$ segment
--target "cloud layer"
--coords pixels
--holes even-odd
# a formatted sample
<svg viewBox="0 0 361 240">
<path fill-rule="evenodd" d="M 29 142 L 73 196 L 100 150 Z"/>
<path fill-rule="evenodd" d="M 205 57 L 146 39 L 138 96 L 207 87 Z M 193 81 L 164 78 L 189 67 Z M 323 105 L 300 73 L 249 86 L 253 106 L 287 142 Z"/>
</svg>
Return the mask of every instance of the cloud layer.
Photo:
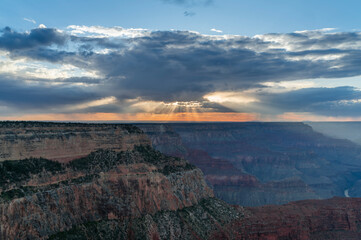
<svg viewBox="0 0 361 240">
<path fill-rule="evenodd" d="M 315 82 L 320 78 L 339 79 L 361 75 L 361 34 L 357 32 L 335 32 L 330 29 L 296 32 L 285 34 L 267 34 L 250 37 L 231 35 L 205 35 L 190 31 L 152 31 L 144 29 L 126 29 L 119 27 L 109 28 L 98 26 L 77 26 L 73 25 L 64 30 L 45 28 L 37 28 L 27 32 L 17 32 L 8 27 L 0 31 L 0 62 L 22 61 L 30 64 L 35 61 L 40 61 L 45 68 L 50 64 L 74 67 L 73 76 L 68 78 L 48 79 L 36 75 L 36 71 L 30 73 L 26 71 L 21 75 L 16 72 L 0 72 L 0 105 L 16 109 L 30 109 L 34 112 L 80 112 L 79 108 L 73 108 L 68 106 L 82 104 L 81 112 L 103 112 L 116 113 L 153 112 L 157 113 L 178 112 L 243 112 L 263 114 L 282 114 L 286 112 L 306 112 L 319 115 L 332 116 L 361 116 L 360 102 L 361 97 L 359 89 L 353 86 L 331 88 L 302 86 L 298 89 L 283 87 L 282 91 L 275 89 L 275 83 L 307 79 L 311 79 Z M 229 96 L 229 92 L 237 94 L 225 101 L 204 97 L 212 92 L 214 96 Z M 114 100 L 95 106 L 88 103 L 109 98 Z M 171 1 L 180 4 L 194 4 L 186 1 Z M 240 101 L 246 96 L 257 101 Z M 79 73 L 90 72 L 85 78 Z"/>
</svg>

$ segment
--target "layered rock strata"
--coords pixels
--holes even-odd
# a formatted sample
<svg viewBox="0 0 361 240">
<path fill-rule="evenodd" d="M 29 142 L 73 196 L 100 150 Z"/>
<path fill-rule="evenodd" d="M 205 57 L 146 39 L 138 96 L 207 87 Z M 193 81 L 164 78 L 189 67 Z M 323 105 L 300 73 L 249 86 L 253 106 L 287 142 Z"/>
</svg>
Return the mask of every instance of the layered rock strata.
<svg viewBox="0 0 361 240">
<path fill-rule="evenodd" d="M 347 140 L 335 139 L 316 132 L 308 125 L 301 123 L 192 123 L 186 124 L 178 123 L 168 124 L 137 124 L 150 137 L 155 148 L 167 154 L 174 156 L 182 156 L 201 169 L 204 173 L 207 181 L 214 191 L 216 196 L 232 204 L 237 204 L 247 206 L 258 206 L 266 204 L 281 204 L 304 199 L 326 199 L 335 196 L 344 196 L 347 189 L 351 197 L 361 197 L 360 193 L 357 189 L 357 183 L 361 178 L 361 147 Z"/>
<path fill-rule="evenodd" d="M 61 162 L 67 162 L 73 159 L 85 156 L 99 149 L 110 149 L 116 151 L 123 151 L 130 150 L 136 145 L 149 145 L 149 139 L 137 128 L 131 125 L 119 124 L 94 124 L 72 123 L 58 123 L 36 122 L 0 122 L 0 161 L 9 160 L 19 160 L 34 157 L 40 157 Z"/>
<path fill-rule="evenodd" d="M 92 221 L 100 221 L 115 220 L 124 221 L 142 217 L 148 214 L 152 215 L 162 211 L 174 211 L 195 205 L 203 200 L 213 196 L 213 192 L 204 181 L 202 172 L 186 161 L 179 158 L 166 156 L 159 152 L 152 149 L 149 138 L 139 129 L 131 125 L 115 124 L 95 124 L 24 122 L 0 122 L 0 239 L 47 239 L 50 235 L 60 231 L 65 231 L 77 225 Z"/>
<path fill-rule="evenodd" d="M 196 205 L 179 210 L 159 212 L 154 215 L 147 215 L 127 222 L 111 221 L 91 222 L 75 227 L 69 231 L 53 235 L 50 239 L 86 239 L 90 240 L 97 239 L 172 239 L 176 240 L 191 239 L 199 239 L 220 240 L 231 239 L 254 240 L 310 240 L 342 239 L 357 240 L 361 238 L 361 215 L 360 211 L 361 199 L 334 198 L 327 200 L 308 200 L 290 203 L 285 205 L 277 206 L 272 205 L 261 207 L 247 208 L 231 206 L 220 200 L 209 198 Z"/>
</svg>

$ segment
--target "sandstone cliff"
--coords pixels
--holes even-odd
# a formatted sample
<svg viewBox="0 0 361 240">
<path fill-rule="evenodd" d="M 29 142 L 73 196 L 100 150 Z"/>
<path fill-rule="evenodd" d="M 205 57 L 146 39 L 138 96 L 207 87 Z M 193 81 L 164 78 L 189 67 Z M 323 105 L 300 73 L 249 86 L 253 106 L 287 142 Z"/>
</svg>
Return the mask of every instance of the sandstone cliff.
<svg viewBox="0 0 361 240">
<path fill-rule="evenodd" d="M 34 122 L 2 122 L 0 126 L 0 153 L 2 157 L 0 164 L 0 239 L 47 239 L 49 235 L 72 228 L 73 226 L 91 221 L 114 220 L 129 220 L 141 217 L 147 214 L 155 214 L 161 211 L 174 211 L 195 205 L 202 200 L 213 197 L 213 193 L 204 181 L 202 172 L 183 159 L 172 157 L 168 157 L 152 149 L 149 139 L 140 129 L 130 125 L 44 123 Z"/>
<path fill-rule="evenodd" d="M 147 239 L 151 240 L 162 239 L 172 239 L 176 240 L 191 239 L 218 239 L 222 240 L 229 239 L 256 240 L 324 240 L 328 239 L 337 240 L 357 240 L 361 238 L 361 214 L 359 210 L 361 205 L 361 199 L 334 198 L 327 200 L 308 200 L 296 202 L 280 206 L 268 206 L 251 208 L 233 207 L 220 200 L 209 198 L 194 206 L 175 211 L 165 211 L 152 215 L 147 215 L 127 222 L 111 221 L 91 222 L 77 226 L 68 231 L 53 235 L 51 239 L 128 239 Z"/>
<path fill-rule="evenodd" d="M 1 183 L 0 208 L 0 239 L 45 239 L 51 234 L 69 229 L 73 226 L 91 221 L 110 220 L 121 220 L 138 218 L 148 214 L 152 215 L 161 211 L 174 211 L 197 204 L 202 200 L 213 196 L 212 192 L 208 187 L 203 179 L 202 172 L 182 159 L 167 157 L 149 147 L 136 147 L 132 150 L 118 153 L 108 150 L 100 150 L 89 155 L 66 164 L 55 163 L 44 159 L 33 159 L 18 161 L 5 161 L 0 164 L 1 171 L 7 174 L 0 176 Z M 26 169 L 18 171 L 22 166 Z"/>
<path fill-rule="evenodd" d="M 67 162 L 73 159 L 85 156 L 99 149 L 110 149 L 116 151 L 123 151 L 130 150 L 136 145 L 149 145 L 149 139 L 137 128 L 131 125 L 119 124 L 92 124 L 70 123 L 23 122 L 0 122 L 0 161 L 9 160 L 19 160 L 34 157 L 41 157 L 62 162 Z"/>
</svg>

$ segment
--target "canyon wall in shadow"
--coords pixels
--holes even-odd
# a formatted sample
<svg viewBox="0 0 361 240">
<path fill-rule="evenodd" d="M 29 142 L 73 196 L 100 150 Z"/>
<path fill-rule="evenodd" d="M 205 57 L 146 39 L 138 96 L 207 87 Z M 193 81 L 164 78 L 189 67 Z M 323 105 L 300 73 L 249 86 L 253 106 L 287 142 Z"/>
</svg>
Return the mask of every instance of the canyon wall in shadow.
<svg viewBox="0 0 361 240">
<path fill-rule="evenodd" d="M 324 134 L 331 137 L 341 139 L 346 139 L 351 141 L 357 144 L 361 145 L 361 122 L 306 122 L 306 124 L 310 126 L 316 131 Z"/>
<path fill-rule="evenodd" d="M 237 204 L 247 206 L 256 206 L 268 204 L 282 204 L 291 201 L 307 199 L 324 199 L 336 196 L 345 196 L 346 190 L 351 197 L 361 197 L 361 191 L 357 191 L 356 184 L 361 185 L 361 146 L 348 140 L 332 138 L 315 131 L 309 126 L 303 123 L 178 123 L 172 124 L 137 124 L 151 138 L 153 146 L 157 149 L 168 155 L 184 157 L 202 170 L 208 183 L 214 190 L 216 196 L 232 204 Z"/>
</svg>

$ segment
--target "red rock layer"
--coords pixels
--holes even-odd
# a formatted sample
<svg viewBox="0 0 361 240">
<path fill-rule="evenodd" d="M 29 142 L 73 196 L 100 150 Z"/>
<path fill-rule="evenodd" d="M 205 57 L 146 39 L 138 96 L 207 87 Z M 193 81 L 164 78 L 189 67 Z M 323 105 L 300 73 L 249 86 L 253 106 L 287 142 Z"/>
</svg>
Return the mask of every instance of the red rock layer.
<svg viewBox="0 0 361 240">
<path fill-rule="evenodd" d="M 75 184 L 67 186 L 63 185 L 57 188 L 43 192 L 39 192 L 33 195 L 0 204 L 0 239 L 42 239 L 51 234 L 69 229 L 74 225 L 92 221 L 132 218 L 136 218 L 146 214 L 152 214 L 164 210 L 176 210 L 195 205 L 202 199 L 212 197 L 213 193 L 207 186 L 203 179 L 203 174 L 197 169 L 166 175 L 157 172 L 155 166 L 141 163 L 130 165 L 119 165 L 116 169 L 100 174 L 100 178 L 93 180 L 89 183 Z"/>
<path fill-rule="evenodd" d="M 233 238 L 240 239 L 258 240 L 261 239 L 267 240 L 286 239 L 300 240 L 319 239 L 361 239 L 361 199 L 339 198 L 334 198 L 326 200 L 307 200 L 294 202 L 280 206 L 276 206 L 272 205 L 259 207 L 245 208 L 246 214 L 243 219 L 235 221 L 226 227 L 232 232 L 237 233 Z"/>
</svg>

